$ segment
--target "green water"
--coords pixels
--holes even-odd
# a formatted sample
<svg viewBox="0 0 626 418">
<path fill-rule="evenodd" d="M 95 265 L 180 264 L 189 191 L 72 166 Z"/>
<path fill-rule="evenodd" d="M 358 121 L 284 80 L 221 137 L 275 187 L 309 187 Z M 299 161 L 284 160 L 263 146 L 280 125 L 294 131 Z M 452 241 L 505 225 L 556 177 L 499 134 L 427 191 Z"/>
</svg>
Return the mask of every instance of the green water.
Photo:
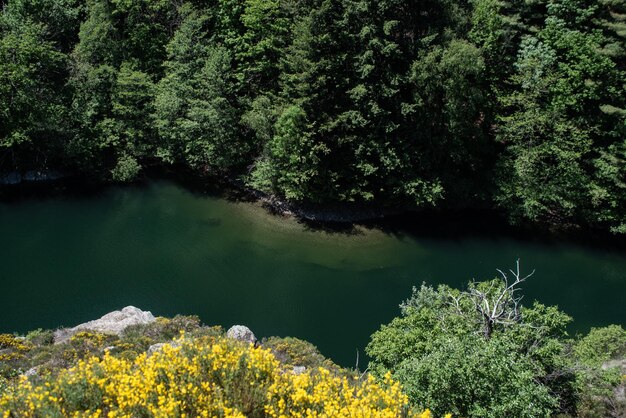
<svg viewBox="0 0 626 418">
<path fill-rule="evenodd" d="M 626 323 L 626 254 L 566 244 L 537 244 L 505 237 L 476 237 L 466 233 L 454 238 L 390 233 L 377 229 L 357 228 L 351 234 L 314 230 L 287 218 L 272 216 L 256 205 L 196 195 L 167 182 L 157 182 L 142 188 L 112 188 L 90 197 L 32 199 L 0 204 L 0 280 L 3 286 L 0 295 L 0 332 L 24 332 L 32 329 L 74 325 L 130 304 L 159 315 L 196 314 L 207 324 L 247 324 L 259 337 L 275 335 L 300 337 L 316 344 L 322 353 L 345 365 L 353 365 L 357 349 L 362 353 L 371 333 L 398 313 L 398 304 L 422 281 L 460 286 L 472 278 L 492 278 L 496 268 L 510 267 L 518 257 L 527 270 L 536 269 L 536 273 L 525 285 L 526 301 L 538 299 L 547 304 L 556 304 L 576 319 L 574 331 L 614 323 Z"/>
</svg>

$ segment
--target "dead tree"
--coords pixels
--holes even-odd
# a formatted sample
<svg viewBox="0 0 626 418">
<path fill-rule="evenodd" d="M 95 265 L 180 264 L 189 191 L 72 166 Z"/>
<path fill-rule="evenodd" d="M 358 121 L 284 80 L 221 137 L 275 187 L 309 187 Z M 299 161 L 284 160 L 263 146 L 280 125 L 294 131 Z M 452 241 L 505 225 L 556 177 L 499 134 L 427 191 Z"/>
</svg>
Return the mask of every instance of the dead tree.
<svg viewBox="0 0 626 418">
<path fill-rule="evenodd" d="M 501 270 L 497 269 L 504 283 L 504 287 L 500 285 L 494 280 L 486 290 L 482 290 L 473 285 L 469 290 L 469 296 L 481 318 L 482 328 L 482 332 L 485 339 L 490 339 L 495 326 L 500 325 L 506 326 L 519 322 L 520 318 L 520 303 L 523 297 L 516 294 L 520 290 L 520 286 L 523 282 L 534 274 L 534 270 L 526 276 L 522 276 L 520 272 L 520 264 L 519 259 L 516 262 L 516 270 L 509 270 L 511 277 Z"/>
</svg>

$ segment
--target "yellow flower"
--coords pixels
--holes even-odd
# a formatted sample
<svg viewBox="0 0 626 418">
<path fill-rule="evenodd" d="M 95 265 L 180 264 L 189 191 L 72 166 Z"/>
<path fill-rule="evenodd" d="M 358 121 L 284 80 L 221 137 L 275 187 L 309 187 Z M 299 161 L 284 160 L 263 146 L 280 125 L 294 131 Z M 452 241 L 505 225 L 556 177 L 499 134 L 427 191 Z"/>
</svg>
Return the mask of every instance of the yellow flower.
<svg viewBox="0 0 626 418">
<path fill-rule="evenodd" d="M 14 388 L 0 396 L 0 410 L 2 418 L 54 415 L 101 418 L 131 417 L 141 415 L 160 417 L 185 416 L 242 418 L 249 414 L 264 414 L 270 417 L 371 417 L 394 418 L 401 416 L 409 400 L 389 373 L 380 382 L 371 375 L 362 380 L 334 375 L 327 369 L 321 368 L 296 374 L 282 368 L 281 364 L 268 349 L 258 348 L 227 339 L 186 338 L 182 333 L 175 345 L 167 345 L 150 356 L 143 354 L 132 360 L 114 357 L 107 351 L 102 359 L 95 357 L 79 362 L 73 367 L 60 373 L 56 380 L 35 385 L 25 378 L 21 378 Z M 432 418 L 430 411 L 426 410 L 417 418 Z M 90 335 L 83 338 L 97 338 Z"/>
</svg>

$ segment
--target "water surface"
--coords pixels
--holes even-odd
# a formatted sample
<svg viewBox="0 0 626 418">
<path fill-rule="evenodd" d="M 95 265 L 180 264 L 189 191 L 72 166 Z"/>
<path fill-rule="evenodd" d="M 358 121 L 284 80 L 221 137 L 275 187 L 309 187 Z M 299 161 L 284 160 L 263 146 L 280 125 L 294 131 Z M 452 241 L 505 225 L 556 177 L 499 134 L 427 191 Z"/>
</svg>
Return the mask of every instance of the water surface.
<svg viewBox="0 0 626 418">
<path fill-rule="evenodd" d="M 314 230 L 289 218 L 273 216 L 257 205 L 197 195 L 168 182 L 156 182 L 141 188 L 111 188 L 94 196 L 27 199 L 12 203 L 0 203 L 0 284 L 0 332 L 25 332 L 33 329 L 75 325 L 130 304 L 159 315 L 196 314 L 208 325 L 246 324 L 260 337 L 274 335 L 299 337 L 315 343 L 324 354 L 345 365 L 354 365 L 357 349 L 362 353 L 370 334 L 398 314 L 398 304 L 410 294 L 411 287 L 424 281 L 432 284 L 445 283 L 460 287 L 471 279 L 493 278 L 497 268 L 510 268 L 519 257 L 525 270 L 537 270 L 525 286 L 526 301 L 537 299 L 546 304 L 555 304 L 575 318 L 574 332 L 612 323 L 626 324 L 626 254 L 565 243 L 540 244 L 501 236 L 478 236 L 464 232 L 455 238 L 391 233 L 375 228 L 358 227 L 349 233 Z"/>
</svg>

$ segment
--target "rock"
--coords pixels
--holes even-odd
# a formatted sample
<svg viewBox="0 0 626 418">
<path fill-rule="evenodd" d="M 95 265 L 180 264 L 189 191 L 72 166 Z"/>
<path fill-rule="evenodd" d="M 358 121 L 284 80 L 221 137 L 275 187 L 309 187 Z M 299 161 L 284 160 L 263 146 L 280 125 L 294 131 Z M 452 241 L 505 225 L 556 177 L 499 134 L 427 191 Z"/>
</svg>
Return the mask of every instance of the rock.
<svg viewBox="0 0 626 418">
<path fill-rule="evenodd" d="M 234 325 L 227 331 L 226 336 L 230 338 L 244 342 L 255 344 L 257 340 L 254 334 L 248 327 L 241 325 Z"/>
<path fill-rule="evenodd" d="M 62 329 L 55 331 L 54 336 L 55 344 L 66 342 L 72 336 L 77 333 L 83 331 L 93 331 L 108 334 L 120 335 L 128 326 L 142 324 L 148 324 L 155 321 L 155 318 L 150 311 L 144 311 L 132 306 L 127 306 L 121 310 L 111 312 L 98 319 L 81 324 L 69 329 Z"/>
<path fill-rule="evenodd" d="M 37 367 L 33 367 L 26 371 L 23 375 L 27 377 L 35 376 L 39 374 L 38 373 L 39 366 L 35 366 Z"/>
<path fill-rule="evenodd" d="M 62 173 L 54 170 L 30 170 L 23 173 L 16 171 L 0 174 L 0 185 L 16 185 L 25 182 L 42 182 L 58 180 L 67 176 Z"/>
<path fill-rule="evenodd" d="M 149 356 L 162 349 L 166 344 L 167 343 L 158 343 L 150 346 L 147 351 L 148 356 Z"/>
<path fill-rule="evenodd" d="M 610 360 L 606 362 L 603 363 L 601 367 L 604 371 L 610 368 L 619 368 L 623 371 L 626 371 L 626 359 L 618 359 L 614 360 Z"/>
<path fill-rule="evenodd" d="M 306 371 L 306 367 L 304 366 L 294 366 L 292 372 L 294 374 L 298 375 L 303 373 Z"/>
<path fill-rule="evenodd" d="M 173 342 L 165 343 L 160 343 L 154 344 L 149 347 L 147 351 L 147 355 L 149 356 L 161 350 L 165 345 L 169 345 L 173 348 L 175 348 L 180 347 L 180 343 L 176 341 L 171 341 Z"/>
<path fill-rule="evenodd" d="M 52 170 L 42 170 L 38 171 L 25 171 L 23 178 L 24 181 L 35 182 L 48 181 L 57 180 L 63 178 L 63 174 L 59 172 Z"/>
<path fill-rule="evenodd" d="M 0 184 L 5 185 L 13 185 L 18 184 L 22 182 L 22 176 L 20 173 L 16 172 L 12 172 L 1 175 L 0 176 Z"/>
</svg>

